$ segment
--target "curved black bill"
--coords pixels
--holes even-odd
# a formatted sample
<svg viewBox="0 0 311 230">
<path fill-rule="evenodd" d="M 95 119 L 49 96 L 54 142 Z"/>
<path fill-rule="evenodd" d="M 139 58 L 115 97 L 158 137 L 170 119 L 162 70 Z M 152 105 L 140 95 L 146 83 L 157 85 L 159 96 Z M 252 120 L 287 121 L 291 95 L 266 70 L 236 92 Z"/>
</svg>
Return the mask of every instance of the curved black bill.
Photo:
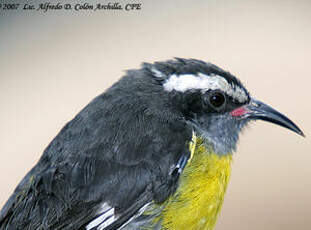
<svg viewBox="0 0 311 230">
<path fill-rule="evenodd" d="M 266 121 L 282 126 L 291 130 L 295 132 L 304 137 L 305 137 L 304 133 L 300 130 L 300 128 L 284 115 L 262 102 L 254 99 L 252 99 L 249 104 L 244 107 L 248 111 L 243 116 L 252 119 L 258 119 Z"/>
</svg>

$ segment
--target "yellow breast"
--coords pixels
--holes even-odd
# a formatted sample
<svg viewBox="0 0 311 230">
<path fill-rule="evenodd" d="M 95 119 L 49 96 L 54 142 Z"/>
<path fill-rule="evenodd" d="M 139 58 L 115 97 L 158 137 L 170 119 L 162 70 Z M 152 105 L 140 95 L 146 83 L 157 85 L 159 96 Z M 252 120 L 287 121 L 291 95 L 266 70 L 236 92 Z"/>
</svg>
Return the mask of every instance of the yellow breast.
<svg viewBox="0 0 311 230">
<path fill-rule="evenodd" d="M 187 164 L 180 178 L 180 184 L 175 194 L 170 198 L 161 215 L 161 220 L 163 229 L 174 230 L 210 230 L 214 228 L 215 224 L 223 202 L 224 196 L 229 179 L 231 170 L 232 154 L 223 155 L 219 155 L 207 149 L 203 144 L 203 140 L 199 138 L 192 147 L 193 153 L 191 159 Z"/>
</svg>

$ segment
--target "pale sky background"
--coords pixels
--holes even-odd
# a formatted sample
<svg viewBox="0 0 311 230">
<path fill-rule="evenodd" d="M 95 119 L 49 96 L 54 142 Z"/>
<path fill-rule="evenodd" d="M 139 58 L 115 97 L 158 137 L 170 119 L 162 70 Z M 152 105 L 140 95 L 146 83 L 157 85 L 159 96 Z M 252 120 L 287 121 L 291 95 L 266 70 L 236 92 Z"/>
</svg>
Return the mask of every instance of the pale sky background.
<svg viewBox="0 0 311 230">
<path fill-rule="evenodd" d="M 252 95 L 284 113 L 302 128 L 308 138 L 303 138 L 280 127 L 259 121 L 251 125 L 241 137 L 238 150 L 234 157 L 232 177 L 226 195 L 223 208 L 216 229 L 244 230 L 274 230 L 311 229 L 311 144 L 310 139 L 311 117 L 310 93 L 311 75 L 311 1 L 241 1 L 207 0 L 151 1 L 141 1 L 143 10 L 130 12 L 120 11 L 82 12 L 51 11 L 46 13 L 35 11 L 0 11 L 0 173 L 0 206 L 1 208 L 21 179 L 38 160 L 44 149 L 61 128 L 81 110 L 90 100 L 102 92 L 121 77 L 126 69 L 138 68 L 141 62 L 165 60 L 175 57 L 196 58 L 214 63 L 229 71 L 241 79 Z"/>
</svg>

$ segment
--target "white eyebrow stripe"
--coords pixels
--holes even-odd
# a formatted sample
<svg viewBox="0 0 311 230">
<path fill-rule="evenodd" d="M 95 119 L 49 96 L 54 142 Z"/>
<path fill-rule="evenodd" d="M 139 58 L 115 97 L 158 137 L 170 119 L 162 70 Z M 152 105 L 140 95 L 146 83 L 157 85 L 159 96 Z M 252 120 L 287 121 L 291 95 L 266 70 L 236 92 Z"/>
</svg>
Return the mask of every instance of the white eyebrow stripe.
<svg viewBox="0 0 311 230">
<path fill-rule="evenodd" d="M 163 86 L 166 91 L 170 91 L 174 90 L 182 92 L 193 89 L 199 89 L 204 92 L 210 90 L 215 90 L 219 89 L 240 102 L 244 102 L 248 100 L 248 97 L 243 89 L 237 86 L 234 86 L 228 83 L 226 79 L 220 76 L 216 75 L 207 75 L 200 73 L 198 75 L 188 74 L 177 75 L 175 74 L 171 75 L 165 82 Z"/>
</svg>

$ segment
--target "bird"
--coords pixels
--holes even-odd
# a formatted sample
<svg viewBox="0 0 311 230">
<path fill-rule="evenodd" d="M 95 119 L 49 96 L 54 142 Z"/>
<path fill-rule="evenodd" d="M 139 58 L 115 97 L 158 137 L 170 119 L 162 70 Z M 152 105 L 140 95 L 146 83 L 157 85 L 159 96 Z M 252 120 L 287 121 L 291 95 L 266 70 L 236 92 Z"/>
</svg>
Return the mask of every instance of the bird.
<svg viewBox="0 0 311 230">
<path fill-rule="evenodd" d="M 252 97 L 240 80 L 229 72 L 211 63 L 196 59 L 175 58 L 168 60 L 142 64 L 139 68 L 128 70 L 122 78 L 88 104 L 70 121 L 61 130 L 46 148 L 38 162 L 20 182 L 0 212 L 0 230 L 31 230 L 36 229 L 79 230 L 210 230 L 214 228 L 223 203 L 225 192 L 229 181 L 233 155 L 236 151 L 239 135 L 251 121 L 262 120 L 282 126 L 302 136 L 305 134 L 288 118 L 270 106 Z"/>
</svg>

